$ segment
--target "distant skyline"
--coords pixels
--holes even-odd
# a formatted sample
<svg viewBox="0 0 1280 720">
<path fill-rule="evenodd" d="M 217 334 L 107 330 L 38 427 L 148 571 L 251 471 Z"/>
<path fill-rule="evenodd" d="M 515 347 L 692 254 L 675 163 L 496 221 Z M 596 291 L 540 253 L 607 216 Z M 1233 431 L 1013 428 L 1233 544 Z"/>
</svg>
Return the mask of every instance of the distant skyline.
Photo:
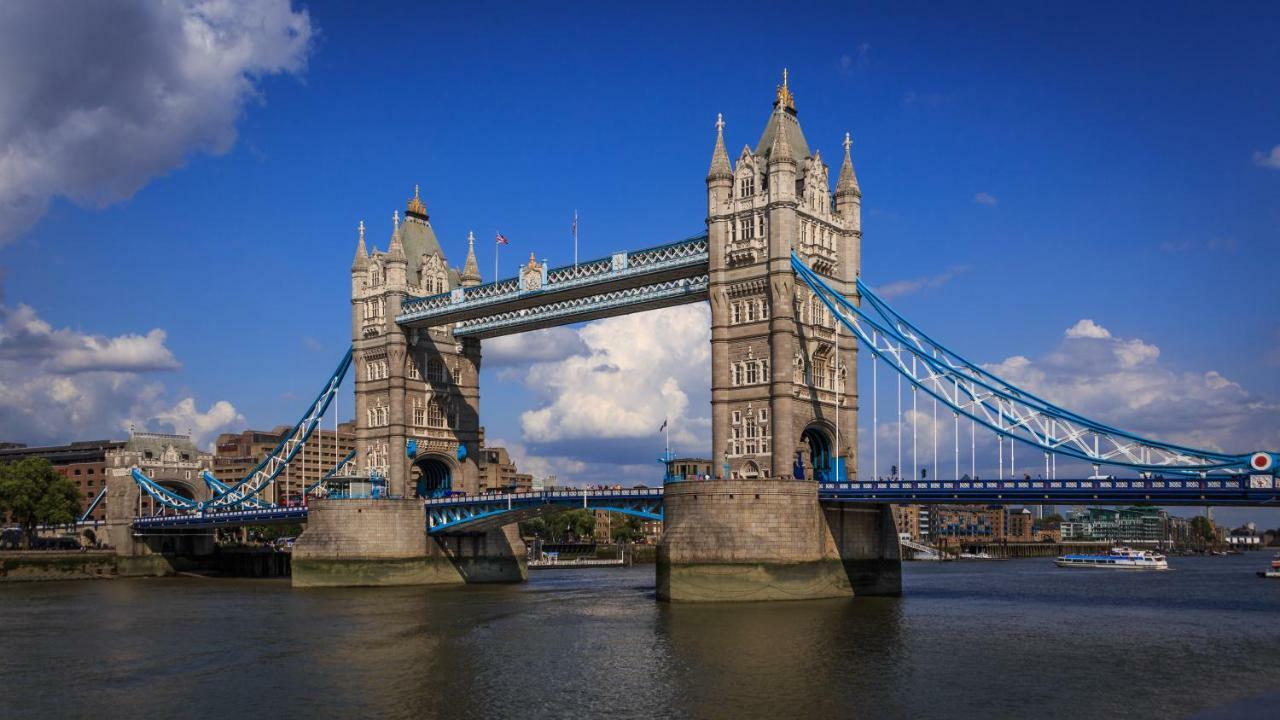
<svg viewBox="0 0 1280 720">
<path fill-rule="evenodd" d="M 204 447 L 219 433 L 292 423 L 350 341 L 349 269 L 359 221 L 381 249 L 417 184 L 451 265 L 461 266 L 473 230 L 483 279 L 492 280 L 496 231 L 511 239 L 499 257 L 504 277 L 533 254 L 556 265 L 572 262 L 575 208 L 583 259 L 672 241 L 704 230 L 705 184 L 719 112 L 731 156 L 758 139 L 785 66 L 809 144 L 836 167 L 848 131 L 864 201 L 863 278 L 909 317 L 975 361 L 1084 415 L 1161 439 L 1234 452 L 1280 449 L 1280 99 L 1280 9 L 1273 4 L 1122 6 L 839 4 L 746 5 L 740 8 L 472 5 L 414 7 L 275 2 L 132 4 L 15 3 L 0 8 L 0 379 L 0 440 L 42 443 L 124 436 L 129 426 L 193 433 Z M 485 342 L 481 415 L 490 443 L 508 445 L 523 471 L 583 483 L 651 481 L 660 476 L 661 424 L 669 416 L 676 451 L 709 453 L 709 339 L 705 307 L 683 307 Z M 862 459 L 870 459 L 869 371 L 862 369 Z M 1280 525 L 1280 513 L 1222 509 L 1217 516 Z M 881 416 L 881 475 L 895 431 Z"/>
</svg>

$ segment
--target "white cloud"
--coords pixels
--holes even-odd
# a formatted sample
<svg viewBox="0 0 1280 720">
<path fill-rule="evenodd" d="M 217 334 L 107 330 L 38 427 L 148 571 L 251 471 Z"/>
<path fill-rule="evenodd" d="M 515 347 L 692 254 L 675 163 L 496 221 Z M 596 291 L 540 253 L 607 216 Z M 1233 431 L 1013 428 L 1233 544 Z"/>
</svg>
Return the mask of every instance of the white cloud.
<svg viewBox="0 0 1280 720">
<path fill-rule="evenodd" d="M 1104 339 L 1110 338 L 1111 334 L 1107 329 L 1096 323 L 1091 319 L 1080 319 L 1075 325 L 1065 330 L 1065 337 L 1071 339 L 1085 338 Z"/>
<path fill-rule="evenodd" d="M 1181 372 L 1160 363 L 1161 348 L 1140 339 L 1116 337 L 1094 322 L 1083 319 L 1068 330 L 1060 346 L 1036 361 L 1019 355 L 985 366 L 989 371 L 1020 387 L 1085 416 L 1151 438 L 1211 450 L 1239 453 L 1280 446 L 1280 404 L 1254 395 L 1216 370 Z"/>
<path fill-rule="evenodd" d="M 663 419 L 670 418 L 672 443 L 709 448 L 709 434 L 699 433 L 703 425 L 695 421 L 709 416 L 710 357 L 709 309 L 700 304 L 607 319 L 591 323 L 577 331 L 588 352 L 531 367 L 524 384 L 538 395 L 540 407 L 521 414 L 524 441 L 532 443 L 554 443 L 608 439 L 656 438 Z M 691 402 L 690 392 L 697 392 L 700 403 Z"/>
<path fill-rule="evenodd" d="M 974 202 L 980 204 L 991 206 L 997 206 L 999 201 L 994 195 L 986 192 L 980 192 L 974 195 Z"/>
<path fill-rule="evenodd" d="M 1276 145 L 1269 152 L 1257 151 L 1253 154 L 1253 163 L 1259 166 L 1274 169 L 1280 169 L 1280 145 Z"/>
<path fill-rule="evenodd" d="M 869 53 L 872 47 L 870 43 L 866 42 L 862 42 L 856 48 L 853 54 L 845 54 L 841 56 L 840 61 L 841 71 L 847 74 L 857 69 L 864 69 L 870 65 L 870 58 Z"/>
<path fill-rule="evenodd" d="M 482 361 L 485 367 L 508 367 L 540 362 L 549 362 L 561 360 L 572 356 L 589 354 L 589 349 L 576 330 L 566 327 L 555 327 L 536 331 L 498 337 L 484 342 Z"/>
<path fill-rule="evenodd" d="M 193 431 L 195 440 L 203 446 L 219 431 L 243 427 L 245 420 L 230 403 L 216 401 L 207 412 L 198 412 L 193 398 L 186 398 L 171 406 L 166 403 L 164 384 L 144 378 L 146 373 L 175 370 L 181 366 L 165 344 L 166 333 L 156 328 L 144 335 L 131 334 L 112 337 L 90 335 L 66 328 L 55 329 L 27 305 L 11 308 L 0 303 L 0 439 L 35 444 L 51 444 L 78 440 L 122 437 L 131 424 L 180 432 Z"/>
<path fill-rule="evenodd" d="M 951 267 L 936 275 L 892 282 L 875 289 L 876 294 L 887 300 L 909 295 L 923 290 L 936 288 L 969 271 L 969 266 L 962 265 Z"/>
<path fill-rule="evenodd" d="M 85 206 L 100 207 L 129 198 L 152 178 L 182 166 L 193 152 L 226 153 L 236 140 L 236 124 L 246 103 L 259 97 L 257 82 L 264 76 L 303 70 L 313 32 L 307 11 L 292 11 L 288 0 L 177 0 L 173 2 L 132 1 L 107 3 L 7 3 L 0 7 L 0 150 L 0 244 L 12 240 L 42 217 L 52 197 L 65 196 Z"/>
</svg>

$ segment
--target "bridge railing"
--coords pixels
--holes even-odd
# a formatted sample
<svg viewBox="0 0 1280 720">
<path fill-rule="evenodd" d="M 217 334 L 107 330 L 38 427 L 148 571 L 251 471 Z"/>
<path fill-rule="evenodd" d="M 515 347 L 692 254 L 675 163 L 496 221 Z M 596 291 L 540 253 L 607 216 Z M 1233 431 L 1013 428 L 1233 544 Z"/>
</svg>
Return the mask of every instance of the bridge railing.
<svg viewBox="0 0 1280 720">
<path fill-rule="evenodd" d="M 1267 484 L 1246 477 L 1238 478 L 1172 479 L 1165 478 L 1143 479 L 1120 479 L 984 480 L 926 480 L 854 481 L 843 483 L 820 483 L 821 489 L 834 491 L 883 490 L 945 490 L 978 491 L 1000 490 L 1039 491 L 1049 492 L 1067 490 L 1144 490 L 1156 492 L 1174 490 L 1267 490 L 1276 488 L 1274 482 L 1270 477 Z"/>
<path fill-rule="evenodd" d="M 549 500 L 607 498 L 613 497 L 624 498 L 657 497 L 662 495 L 663 489 L 655 488 L 562 490 L 550 491 L 537 491 L 467 495 L 443 498 L 435 498 L 424 501 L 426 505 L 433 507 L 491 502 L 522 501 L 545 499 Z"/>
</svg>

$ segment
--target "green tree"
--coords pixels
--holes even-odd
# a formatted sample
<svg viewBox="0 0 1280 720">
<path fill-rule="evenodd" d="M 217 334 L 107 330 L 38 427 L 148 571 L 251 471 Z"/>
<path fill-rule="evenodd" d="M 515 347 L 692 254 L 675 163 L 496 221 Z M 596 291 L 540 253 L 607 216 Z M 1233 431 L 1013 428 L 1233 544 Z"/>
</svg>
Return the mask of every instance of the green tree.
<svg viewBox="0 0 1280 720">
<path fill-rule="evenodd" d="M 643 521 L 639 517 L 617 513 L 611 513 L 613 521 L 612 538 L 615 541 L 633 542 L 642 539 L 643 535 L 642 529 Z"/>
<path fill-rule="evenodd" d="M 29 548 L 36 526 L 40 524 L 68 524 L 75 521 L 80 508 L 81 500 L 79 490 L 72 481 L 55 472 L 47 460 L 40 458 L 29 458 L 0 466 L 0 511 L 7 511 L 13 521 L 23 526 L 25 546 Z"/>
<path fill-rule="evenodd" d="M 1190 525 L 1191 534 L 1192 538 L 1203 542 L 1213 544 L 1217 538 L 1216 528 L 1210 519 L 1202 515 L 1198 515 L 1191 518 Z"/>
</svg>

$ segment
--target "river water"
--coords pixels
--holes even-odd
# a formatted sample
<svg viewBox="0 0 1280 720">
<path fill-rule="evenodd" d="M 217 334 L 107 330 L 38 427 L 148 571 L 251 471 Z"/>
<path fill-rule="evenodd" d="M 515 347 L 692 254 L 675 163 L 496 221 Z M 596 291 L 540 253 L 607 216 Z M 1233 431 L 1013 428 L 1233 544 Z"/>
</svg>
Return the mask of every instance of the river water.
<svg viewBox="0 0 1280 720">
<path fill-rule="evenodd" d="M 690 607 L 655 602 L 652 567 L 535 571 L 525 585 L 500 587 L 291 590 L 287 581 L 184 578 L 0 585 L 0 718 L 322 718 L 774 718 L 841 717 L 907 718 L 1280 717 L 1280 582 L 1256 579 L 1268 556 L 1256 554 L 1223 558 L 1172 558 L 1173 572 L 1152 574 L 1055 569 L 1049 559 L 905 565 L 903 598 Z"/>
</svg>

